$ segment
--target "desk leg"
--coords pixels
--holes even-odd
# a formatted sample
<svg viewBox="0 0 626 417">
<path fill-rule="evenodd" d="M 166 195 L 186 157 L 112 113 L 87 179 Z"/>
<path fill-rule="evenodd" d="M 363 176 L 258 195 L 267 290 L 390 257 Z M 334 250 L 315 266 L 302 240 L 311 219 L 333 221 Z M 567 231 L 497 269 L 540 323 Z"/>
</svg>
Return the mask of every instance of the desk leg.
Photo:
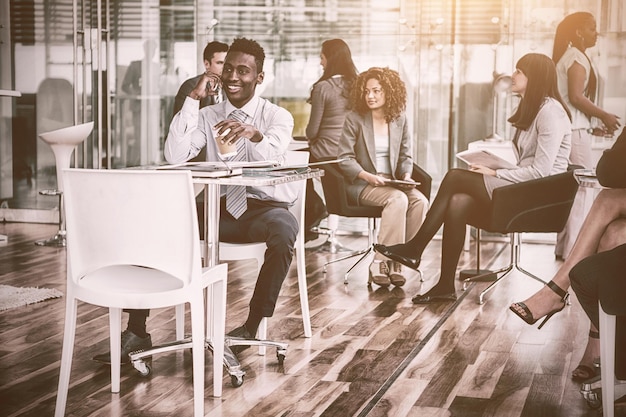
<svg viewBox="0 0 626 417">
<path fill-rule="evenodd" d="M 205 252 L 204 254 L 205 266 L 215 266 L 219 261 L 219 254 L 218 250 L 219 244 L 219 222 L 220 200 L 220 186 L 217 184 L 206 184 L 204 192 L 204 219 L 205 217 L 204 228 Z"/>
<path fill-rule="evenodd" d="M 205 250 L 204 254 L 205 264 L 207 267 L 215 265 L 219 262 L 219 226 L 220 204 L 220 188 L 219 184 L 206 184 L 204 192 L 204 216 L 205 220 L 204 229 Z M 231 378 L 231 384 L 235 387 L 242 386 L 245 373 L 241 368 L 241 366 L 236 356 L 229 347 L 229 342 L 227 341 L 224 347 L 224 365 Z M 207 319 L 207 335 L 213 334 L 213 330 L 211 327 L 211 320 Z M 207 340 L 207 346 L 210 351 L 214 350 L 210 340 Z"/>
</svg>

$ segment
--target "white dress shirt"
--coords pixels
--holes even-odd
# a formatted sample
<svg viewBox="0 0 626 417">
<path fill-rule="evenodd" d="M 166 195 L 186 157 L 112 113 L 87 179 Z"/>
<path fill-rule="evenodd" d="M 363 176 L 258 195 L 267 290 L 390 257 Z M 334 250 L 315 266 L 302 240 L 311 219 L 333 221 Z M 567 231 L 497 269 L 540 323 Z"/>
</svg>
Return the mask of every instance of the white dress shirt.
<svg viewBox="0 0 626 417">
<path fill-rule="evenodd" d="M 220 161 L 214 139 L 212 126 L 225 119 L 235 108 L 227 99 L 220 103 L 199 109 L 199 101 L 187 97 L 180 112 L 176 114 L 172 120 L 164 148 L 164 154 L 167 161 L 172 164 L 185 162 L 199 154 L 202 148 L 206 147 L 206 153 L 207 161 Z M 244 138 L 249 161 L 277 161 L 283 164 L 285 153 L 292 138 L 294 123 L 293 117 L 287 110 L 272 103 L 265 99 L 255 96 L 240 109 L 247 114 L 246 124 L 254 125 L 263 136 L 262 140 L 256 143 Z M 261 186 L 247 187 L 248 198 L 254 198 L 289 203 L 293 203 L 297 195 L 297 189 L 295 185 L 287 183 L 275 186 Z"/>
</svg>

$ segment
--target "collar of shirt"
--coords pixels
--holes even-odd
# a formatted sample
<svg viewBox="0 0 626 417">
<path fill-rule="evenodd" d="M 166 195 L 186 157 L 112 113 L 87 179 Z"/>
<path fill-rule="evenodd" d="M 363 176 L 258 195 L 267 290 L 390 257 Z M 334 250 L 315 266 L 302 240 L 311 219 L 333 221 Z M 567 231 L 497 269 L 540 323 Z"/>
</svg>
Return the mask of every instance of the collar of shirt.
<svg viewBox="0 0 626 417">
<path fill-rule="evenodd" d="M 258 96 L 254 95 L 251 100 L 238 110 L 240 110 L 247 114 L 248 120 L 254 120 L 254 118 L 259 101 L 260 100 Z M 230 102 L 226 97 L 225 102 L 225 114 L 228 115 L 237 108 L 230 103 Z"/>
</svg>

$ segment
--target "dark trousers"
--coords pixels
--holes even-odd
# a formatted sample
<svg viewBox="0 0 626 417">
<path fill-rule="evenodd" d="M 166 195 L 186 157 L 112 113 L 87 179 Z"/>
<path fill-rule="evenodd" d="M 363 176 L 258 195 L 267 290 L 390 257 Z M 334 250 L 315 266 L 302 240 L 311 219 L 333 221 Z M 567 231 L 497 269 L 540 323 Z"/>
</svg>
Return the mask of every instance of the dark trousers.
<svg viewBox="0 0 626 417">
<path fill-rule="evenodd" d="M 248 209 L 239 219 L 235 219 L 225 210 L 225 199 L 222 199 L 220 221 L 220 241 L 235 243 L 265 242 L 267 246 L 263 264 L 260 270 L 252 298 L 250 302 L 250 310 L 252 314 L 259 314 L 265 317 L 272 317 L 277 299 L 283 282 L 288 272 L 293 257 L 295 240 L 298 232 L 298 224 L 296 219 L 284 204 L 272 202 L 264 202 L 253 199 L 248 199 Z"/>
<path fill-rule="evenodd" d="M 581 305 L 594 325 L 598 328 L 599 316 L 599 308 L 598 301 L 602 300 L 603 306 L 608 312 L 625 312 L 626 295 L 626 243 L 608 251 L 598 253 L 581 260 L 570 272 L 571 285 Z M 622 354 L 626 348 L 626 315 L 618 315 L 617 322 L 616 347 L 616 373 L 623 379 L 626 375 L 626 355 Z"/>
<path fill-rule="evenodd" d="M 298 222 L 288 209 L 286 204 L 274 202 L 264 202 L 253 199 L 248 199 L 248 208 L 244 214 L 236 220 L 225 209 L 225 198 L 221 198 L 220 230 L 219 237 L 221 241 L 235 243 L 265 242 L 267 246 L 263 264 L 260 270 L 252 298 L 250 302 L 250 313 L 264 317 L 272 317 L 282 284 L 288 272 L 293 257 L 295 240 L 298 232 Z M 150 310 L 127 310 L 130 315 L 137 315 L 148 316 Z"/>
</svg>

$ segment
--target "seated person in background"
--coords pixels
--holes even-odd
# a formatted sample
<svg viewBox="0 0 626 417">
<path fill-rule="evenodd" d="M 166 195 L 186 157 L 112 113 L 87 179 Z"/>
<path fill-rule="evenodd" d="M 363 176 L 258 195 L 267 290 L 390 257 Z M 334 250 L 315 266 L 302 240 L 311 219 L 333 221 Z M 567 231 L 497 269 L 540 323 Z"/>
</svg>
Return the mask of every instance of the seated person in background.
<svg viewBox="0 0 626 417">
<path fill-rule="evenodd" d="M 220 161 L 214 134 L 223 135 L 226 130 L 231 129 L 224 137 L 224 142 L 237 143 L 237 155 L 232 159 L 253 161 L 274 160 L 282 161 L 291 139 L 294 123 L 293 118 L 287 110 L 255 95 L 256 86 L 263 82 L 264 50 L 256 41 L 244 38 L 238 38 L 233 41 L 226 57 L 221 81 L 227 100 L 217 104 L 200 109 L 200 100 L 207 96 L 207 84 L 212 78 L 212 74 L 204 74 L 194 89 L 186 99 L 180 112 L 173 118 L 165 145 L 165 157 L 169 163 L 182 163 L 196 156 L 205 147 L 208 161 Z M 287 208 L 296 200 L 297 189 L 289 184 L 275 186 L 241 187 L 245 190 L 226 190 L 221 202 L 220 229 L 220 240 L 234 243 L 265 242 L 267 246 L 264 262 L 259 273 L 250 304 L 249 314 L 245 323 L 231 331 L 229 335 L 249 339 L 253 338 L 263 317 L 272 317 L 280 290 L 292 260 L 298 227 L 297 221 Z M 151 346 L 150 336 L 146 331 L 147 310 L 130 310 L 128 329 L 124 332 L 122 340 L 122 360 L 127 362 L 130 351 Z M 236 353 L 249 346 L 236 346 L 232 348 Z M 243 191 L 243 200 L 236 198 L 237 191 Z M 106 354 L 97 359 L 105 362 L 110 356 Z"/>
<path fill-rule="evenodd" d="M 565 292 L 570 285 L 570 280 L 583 307 L 591 319 L 591 324 L 587 346 L 579 365 L 572 373 L 572 378 L 579 383 L 598 374 L 593 362 L 599 357 L 599 336 L 597 326 L 598 311 L 597 288 L 599 279 L 624 279 L 623 272 L 626 266 L 623 255 L 626 250 L 622 244 L 626 243 L 626 175 L 626 128 L 621 134 L 611 150 L 605 151 L 597 166 L 596 173 L 601 185 L 614 188 L 601 191 L 594 202 L 584 222 L 570 254 L 563 263 L 549 284 L 524 301 L 512 304 L 510 308 L 517 315 L 529 324 L 533 324 L 540 318 L 546 316 L 546 320 L 564 307 Z M 574 277 L 578 284 L 574 287 Z"/>
<path fill-rule="evenodd" d="M 397 72 L 388 68 L 371 68 L 358 76 L 352 89 L 350 97 L 352 111 L 347 114 L 339 141 L 338 159 L 349 158 L 338 165 L 348 182 L 347 191 L 349 199 L 362 205 L 383 207 L 378 236 L 378 241 L 388 245 L 403 243 L 409 238 L 413 237 L 422 224 L 428 205 L 428 199 L 412 185 L 391 186 L 385 183 L 392 178 L 414 183 L 411 177 L 413 169 L 412 144 L 408 123 L 404 110 L 406 106 L 406 89 Z M 391 285 L 400 286 L 405 284 L 406 280 L 400 262 L 390 261 L 380 254 L 376 254 L 369 270 L 369 281 L 384 287 Z"/>
<path fill-rule="evenodd" d="M 203 53 L 203 58 L 205 73 L 196 76 L 185 81 L 180 87 L 175 98 L 173 113 L 173 117 L 180 111 L 188 95 L 194 90 L 201 79 L 206 76 L 211 76 L 208 84 L 207 95 L 200 100 L 200 108 L 223 101 L 223 94 L 220 77 L 223 69 L 225 57 L 228 50 L 228 45 L 224 43 L 216 41 L 211 41 L 205 47 Z"/>
<path fill-rule="evenodd" d="M 517 158 L 517 168 L 495 170 L 479 165 L 471 165 L 469 170 L 452 168 L 445 176 L 423 224 L 415 237 L 405 244 L 392 246 L 375 245 L 375 249 L 384 255 L 417 270 L 424 249 L 443 224 L 443 233 L 440 277 L 437 284 L 425 294 L 415 296 L 412 301 L 417 304 L 456 301 L 454 278 L 465 237 L 466 225 L 485 213 L 491 213 L 492 192 L 495 188 L 565 172 L 568 166 L 571 130 L 569 113 L 558 92 L 555 66 L 550 58 L 542 54 L 530 53 L 520 59 L 512 76 L 512 92 L 522 96 L 516 113 L 508 119 L 516 129 L 513 141 L 513 149 Z"/>
</svg>

